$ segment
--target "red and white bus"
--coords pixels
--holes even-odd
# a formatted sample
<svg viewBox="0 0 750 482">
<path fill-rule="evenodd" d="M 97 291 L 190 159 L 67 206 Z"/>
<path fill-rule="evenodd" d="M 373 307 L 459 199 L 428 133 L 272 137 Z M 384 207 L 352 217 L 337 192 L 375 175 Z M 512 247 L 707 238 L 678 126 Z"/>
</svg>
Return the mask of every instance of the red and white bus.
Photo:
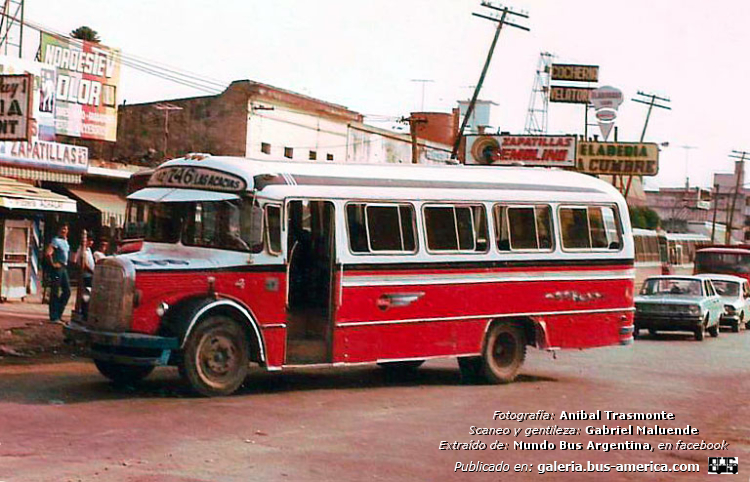
<svg viewBox="0 0 750 482">
<path fill-rule="evenodd" d="M 727 274 L 737 276 L 750 280 L 750 245 L 746 244 L 739 245 L 711 245 L 698 250 L 695 259 L 695 273 L 700 274 L 704 273 Z"/>
<path fill-rule="evenodd" d="M 445 167 L 295 163 L 200 155 L 173 160 L 156 169 L 146 188 L 129 195 L 130 200 L 149 202 L 150 213 L 144 245 L 139 252 L 106 259 L 97 265 L 87 319 L 78 318 L 64 329 L 67 339 L 87 345 L 101 373 L 118 382 L 146 377 L 156 365 L 176 365 L 195 390 L 206 395 L 232 394 L 244 381 L 251 363 L 271 371 L 298 366 L 337 366 L 375 363 L 390 369 L 414 368 L 430 358 L 456 357 L 463 376 L 496 383 L 514 381 L 523 362 L 527 345 L 549 350 L 598 347 L 632 343 L 634 248 L 627 207 L 622 196 L 610 185 L 589 176 L 558 170 L 518 167 Z"/>
</svg>

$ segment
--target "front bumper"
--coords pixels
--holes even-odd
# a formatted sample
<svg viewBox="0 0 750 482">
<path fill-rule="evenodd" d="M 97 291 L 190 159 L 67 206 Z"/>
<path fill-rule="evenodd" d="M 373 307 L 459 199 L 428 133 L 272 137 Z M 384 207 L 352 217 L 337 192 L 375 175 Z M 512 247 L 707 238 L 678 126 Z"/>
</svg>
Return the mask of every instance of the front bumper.
<svg viewBox="0 0 750 482">
<path fill-rule="evenodd" d="M 722 314 L 720 317 L 720 325 L 727 326 L 734 326 L 738 324 L 739 324 L 739 316 L 737 315 L 730 315 Z"/>
<path fill-rule="evenodd" d="M 637 312 L 635 316 L 635 325 L 637 329 L 653 329 L 665 331 L 693 331 L 701 326 L 702 322 L 702 317 L 695 315 L 663 314 L 639 313 Z"/>
<path fill-rule="evenodd" d="M 124 333 L 93 331 L 72 320 L 71 324 L 63 326 L 63 332 L 66 343 L 83 347 L 91 358 L 130 365 L 168 365 L 173 351 L 180 347 L 179 340 L 173 337 L 165 337 L 133 333 Z"/>
</svg>

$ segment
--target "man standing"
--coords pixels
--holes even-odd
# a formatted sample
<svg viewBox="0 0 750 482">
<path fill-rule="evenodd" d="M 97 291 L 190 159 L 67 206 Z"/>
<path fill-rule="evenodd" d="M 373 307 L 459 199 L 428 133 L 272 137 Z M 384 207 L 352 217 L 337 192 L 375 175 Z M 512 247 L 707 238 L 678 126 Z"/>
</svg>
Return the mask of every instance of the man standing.
<svg viewBox="0 0 750 482">
<path fill-rule="evenodd" d="M 70 282 L 67 267 L 70 249 L 69 244 L 67 239 L 69 228 L 67 224 L 62 224 L 59 229 L 57 237 L 55 236 L 45 250 L 45 256 L 51 268 L 51 279 L 52 283 L 50 300 L 49 305 L 49 313 L 50 321 L 54 323 L 60 322 L 71 293 Z"/>
</svg>

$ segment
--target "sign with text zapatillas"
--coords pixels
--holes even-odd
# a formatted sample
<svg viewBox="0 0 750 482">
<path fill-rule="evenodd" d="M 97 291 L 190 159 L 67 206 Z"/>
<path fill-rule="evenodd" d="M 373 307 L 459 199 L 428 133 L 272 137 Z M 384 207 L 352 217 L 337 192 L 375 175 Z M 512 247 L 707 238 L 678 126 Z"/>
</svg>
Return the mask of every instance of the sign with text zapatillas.
<svg viewBox="0 0 750 482">
<path fill-rule="evenodd" d="M 509 165 L 520 164 L 532 166 L 553 166 L 557 167 L 574 166 L 576 146 L 576 136 L 541 136 L 519 135 L 471 135 L 466 137 L 466 164 L 472 164 Z"/>
<path fill-rule="evenodd" d="M 600 142 L 579 142 L 577 150 L 577 171 L 589 174 L 654 176 L 658 174 L 658 159 L 659 149 L 657 144 L 653 143 Z"/>
<path fill-rule="evenodd" d="M 117 89 L 120 73 L 120 51 L 93 42 L 62 38 L 42 32 L 40 51 L 43 63 L 56 67 L 57 73 L 55 92 L 56 107 L 55 116 L 57 133 L 69 136 L 110 141 L 116 141 L 117 119 Z"/>
</svg>

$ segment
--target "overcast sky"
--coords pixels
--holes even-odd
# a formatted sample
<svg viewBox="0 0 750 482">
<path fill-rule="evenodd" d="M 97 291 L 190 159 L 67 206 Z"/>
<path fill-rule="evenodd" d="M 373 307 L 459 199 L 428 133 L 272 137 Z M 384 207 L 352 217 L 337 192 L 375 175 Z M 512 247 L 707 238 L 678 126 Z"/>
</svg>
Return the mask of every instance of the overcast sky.
<svg viewBox="0 0 750 482">
<path fill-rule="evenodd" d="M 65 34 L 84 24 L 99 32 L 103 44 L 121 49 L 125 56 L 142 58 L 226 82 L 248 78 L 346 106 L 367 115 L 397 118 L 422 108 L 422 84 L 425 88 L 424 110 L 449 111 L 459 99 L 468 99 L 478 79 L 495 28 L 492 22 L 472 16 L 471 12 L 488 13 L 478 0 L 157 0 L 26 0 L 26 20 Z M 530 18 L 516 20 L 531 28 L 531 33 L 509 28 L 502 33 L 480 98 L 497 102 L 492 122 L 504 131 L 523 133 L 539 53 L 545 51 L 555 54 L 557 62 L 600 65 L 599 84 L 619 87 L 627 99 L 618 112 L 619 141 L 638 141 L 648 107 L 629 100 L 640 90 L 670 98 L 672 110 L 654 110 L 645 140 L 670 144 L 661 152 L 660 175 L 647 181 L 650 187 L 684 185 L 687 170 L 692 185 L 711 185 L 713 171 L 730 172 L 733 165 L 728 155 L 732 149 L 750 149 L 745 120 L 750 102 L 747 89 L 750 1 L 639 0 L 608 2 L 589 0 L 519 0 L 506 5 L 528 12 Z M 159 79 L 123 66 L 118 101 L 132 103 L 202 95 L 206 92 Z M 551 103 L 549 111 L 549 133 L 583 133 L 584 107 Z M 35 50 L 38 43 L 37 33 L 27 29 L 26 48 Z M 433 80 L 423 84 L 412 79 Z"/>
</svg>

